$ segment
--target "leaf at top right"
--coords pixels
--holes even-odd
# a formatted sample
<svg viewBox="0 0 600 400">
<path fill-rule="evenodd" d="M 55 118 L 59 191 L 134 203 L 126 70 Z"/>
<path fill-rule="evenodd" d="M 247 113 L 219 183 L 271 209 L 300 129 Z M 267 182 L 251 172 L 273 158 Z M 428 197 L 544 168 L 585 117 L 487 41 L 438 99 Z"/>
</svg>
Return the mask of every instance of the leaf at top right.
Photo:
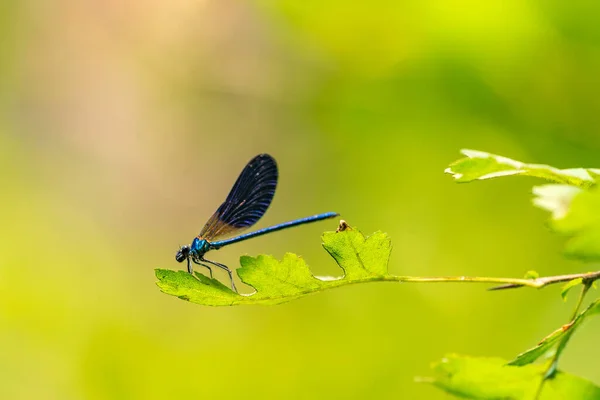
<svg viewBox="0 0 600 400">
<path fill-rule="evenodd" d="M 596 187 L 585 190 L 566 185 L 542 185 L 534 188 L 534 204 L 539 207 L 551 212 L 550 226 L 553 230 L 570 238 L 565 247 L 565 254 L 570 257 L 587 261 L 595 261 L 600 260 L 600 189 Z"/>
<path fill-rule="evenodd" d="M 457 182 L 463 183 L 500 177 L 513 175 L 528 176 L 544 179 L 555 183 L 571 185 L 583 188 L 588 188 L 594 186 L 597 182 L 600 175 L 600 169 L 590 168 L 580 168 L 560 169 L 547 165 L 526 163 L 491 153 L 476 150 L 464 149 L 460 152 L 467 157 L 458 160 L 452 163 L 446 168 L 445 173 L 451 174 Z"/>
</svg>

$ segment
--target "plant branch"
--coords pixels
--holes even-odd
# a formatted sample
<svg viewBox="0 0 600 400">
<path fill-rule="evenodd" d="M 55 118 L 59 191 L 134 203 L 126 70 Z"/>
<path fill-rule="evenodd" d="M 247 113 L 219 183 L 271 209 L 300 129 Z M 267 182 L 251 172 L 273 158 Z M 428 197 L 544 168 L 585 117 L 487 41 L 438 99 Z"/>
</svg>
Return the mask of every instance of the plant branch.
<svg viewBox="0 0 600 400">
<path fill-rule="evenodd" d="M 583 283 L 583 286 L 579 298 L 570 321 L 563 329 L 568 331 L 558 344 L 556 352 L 553 357 L 552 362 L 546 373 L 544 377 L 545 380 L 551 378 L 555 374 L 559 357 L 566 346 L 570 338 L 574 331 L 573 327 L 584 299 L 592 284 L 591 280 Z"/>
<path fill-rule="evenodd" d="M 575 330 L 573 328 L 580 309 L 583 303 L 584 298 L 593 284 L 593 280 L 584 280 L 582 289 L 574 310 L 570 321 L 567 325 L 563 326 L 563 330 L 567 331 L 566 333 L 560 341 L 549 365 L 544 374 L 537 393 L 536 399 L 540 397 L 545 382 L 549 379 L 553 378 L 557 370 L 559 358 Z"/>
<path fill-rule="evenodd" d="M 566 282 L 576 279 L 582 279 L 583 283 L 587 284 L 600 279 L 600 270 L 596 272 L 551 276 L 532 279 L 489 277 L 474 277 L 466 276 L 444 277 L 423 277 L 401 276 L 386 276 L 380 279 L 375 280 L 395 281 L 411 283 L 457 283 L 461 282 L 482 283 L 504 284 L 501 286 L 495 286 L 489 290 L 495 290 L 524 287 L 541 288 L 549 285 Z"/>
</svg>

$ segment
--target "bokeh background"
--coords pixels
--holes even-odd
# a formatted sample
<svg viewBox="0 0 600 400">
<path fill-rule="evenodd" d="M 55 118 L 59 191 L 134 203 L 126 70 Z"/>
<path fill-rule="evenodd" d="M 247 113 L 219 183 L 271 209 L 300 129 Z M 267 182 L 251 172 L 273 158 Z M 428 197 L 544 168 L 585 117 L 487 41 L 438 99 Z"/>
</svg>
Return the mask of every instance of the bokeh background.
<svg viewBox="0 0 600 400">
<path fill-rule="evenodd" d="M 272 153 L 280 164 L 280 182 L 274 202 L 259 227 L 323 211 L 336 211 L 366 234 L 383 229 L 394 240 L 390 269 L 395 274 L 521 276 L 532 268 L 545 275 L 586 271 L 597 267 L 562 259 L 562 240 L 545 227 L 546 214 L 530 205 L 532 180 L 522 177 L 457 186 L 442 170 L 466 147 L 559 167 L 600 166 L 600 5 L 594 2 L 510 1 L 273 1 L 197 0 L 106 2 L 63 0 L 52 2 L 5 0 L 0 3 L 0 175 L 2 182 L 0 249 L 0 399 L 323 398 L 444 399 L 450 396 L 412 379 L 429 374 L 429 364 L 449 352 L 510 358 L 567 321 L 576 296 L 562 303 L 558 288 L 488 293 L 479 285 L 428 285 L 368 284 L 336 289 L 276 307 L 206 308 L 165 295 L 156 288 L 153 268 L 183 268 L 173 260 L 178 246 L 190 241 L 225 196 L 245 163 L 258 152 Z M 320 246 L 320 232 L 335 229 L 338 221 L 327 221 L 248 241 L 214 253 L 214 259 L 236 267 L 240 255 L 301 253 L 316 274 L 339 274 L 336 265 Z M 574 337 L 560 367 L 600 383 L 598 333 L 600 322 L 592 320 Z"/>
</svg>

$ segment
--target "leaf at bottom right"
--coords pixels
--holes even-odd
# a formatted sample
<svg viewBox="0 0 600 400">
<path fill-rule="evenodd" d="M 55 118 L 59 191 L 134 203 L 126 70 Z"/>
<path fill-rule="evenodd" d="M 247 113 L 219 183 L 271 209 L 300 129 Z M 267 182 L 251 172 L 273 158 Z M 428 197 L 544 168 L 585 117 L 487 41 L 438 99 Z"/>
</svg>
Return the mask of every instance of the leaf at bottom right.
<svg viewBox="0 0 600 400">
<path fill-rule="evenodd" d="M 498 358 L 482 358 L 454 355 L 447 356 L 440 361 L 433 364 L 434 377 L 426 380 L 451 394 L 467 399 L 492 400 L 506 399 L 517 400 L 531 400 L 536 398 L 545 370 L 543 365 L 510 366 L 505 360 Z M 538 400 L 600 400 L 600 388 L 589 381 L 563 372 L 558 372 L 555 377 L 545 382 Z"/>
</svg>

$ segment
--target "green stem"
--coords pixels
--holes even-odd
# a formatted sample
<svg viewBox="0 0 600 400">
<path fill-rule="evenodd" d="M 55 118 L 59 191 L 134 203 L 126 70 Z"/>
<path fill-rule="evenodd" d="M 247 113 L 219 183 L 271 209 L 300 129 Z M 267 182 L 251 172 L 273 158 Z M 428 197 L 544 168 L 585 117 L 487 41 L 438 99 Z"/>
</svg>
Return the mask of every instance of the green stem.
<svg viewBox="0 0 600 400">
<path fill-rule="evenodd" d="M 490 288 L 492 290 L 524 287 L 541 288 L 553 284 L 569 281 L 580 278 L 585 282 L 592 282 L 600 278 L 600 271 L 591 273 L 575 274 L 543 277 L 531 279 L 492 277 L 452 276 L 426 277 L 385 275 L 383 276 L 367 276 L 367 277 L 349 280 L 315 276 L 317 279 L 321 279 L 329 284 L 325 287 L 321 287 L 317 289 L 311 288 L 296 293 L 296 296 L 300 296 L 331 288 L 370 282 L 389 282 L 412 283 L 477 283 L 502 284 L 502 286 Z M 276 295 L 263 300 L 270 301 L 287 298 L 289 295 Z M 240 299 L 254 295 L 254 293 L 240 295 Z M 238 304 L 238 302 L 234 302 L 230 305 Z"/>
<path fill-rule="evenodd" d="M 569 281 L 580 278 L 585 282 L 590 282 L 600 279 L 600 271 L 588 273 L 563 275 L 543 277 L 532 279 L 489 277 L 456 276 L 436 277 L 393 276 L 371 277 L 354 281 L 356 283 L 368 281 L 393 281 L 411 283 L 480 283 L 503 284 L 503 286 L 496 287 L 491 289 L 502 289 L 524 287 L 541 288 L 548 285 Z"/>
<path fill-rule="evenodd" d="M 544 374 L 536 395 L 537 400 L 541 394 L 545 382 L 549 379 L 553 378 L 556 373 L 559 358 L 571 337 L 574 332 L 573 326 L 578 315 L 584 299 L 587 293 L 593 284 L 593 280 L 588 279 L 584 279 L 582 289 L 569 323 L 562 329 L 568 330 L 567 331 L 559 343 L 550 364 Z"/>
</svg>

